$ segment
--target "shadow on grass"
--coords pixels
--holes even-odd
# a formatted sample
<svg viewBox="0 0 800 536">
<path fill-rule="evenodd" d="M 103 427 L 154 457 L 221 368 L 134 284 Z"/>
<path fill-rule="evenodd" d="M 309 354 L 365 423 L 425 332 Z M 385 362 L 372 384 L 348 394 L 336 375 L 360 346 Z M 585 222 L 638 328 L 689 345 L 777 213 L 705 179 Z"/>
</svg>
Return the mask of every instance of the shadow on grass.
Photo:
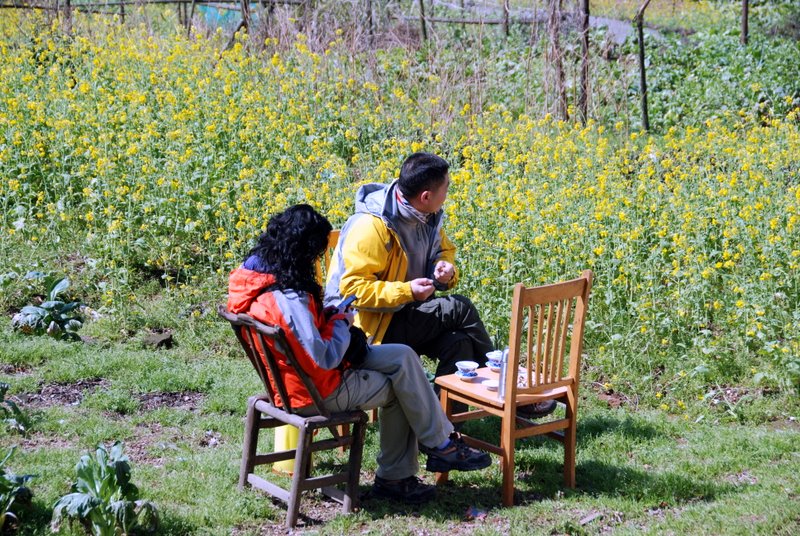
<svg viewBox="0 0 800 536">
<path fill-rule="evenodd" d="M 620 417 L 613 414 L 594 414 L 582 419 L 579 412 L 578 417 L 578 424 L 577 437 L 579 446 L 585 440 L 607 434 L 614 434 L 636 440 L 646 440 L 653 439 L 663 434 L 656 427 L 641 420 L 630 416 Z"/>
<path fill-rule="evenodd" d="M 663 436 L 663 431 L 641 419 L 630 416 L 621 417 L 614 414 L 594 414 L 583 418 L 579 414 L 577 435 L 578 447 L 588 440 L 607 434 L 613 434 L 636 440 L 648 440 Z M 500 419 L 496 417 L 489 417 L 467 422 L 462 430 L 467 434 L 486 441 L 498 443 L 500 433 Z M 553 441 L 546 440 L 546 444 L 552 445 L 556 448 L 561 448 L 559 444 Z M 533 438 L 522 440 L 523 441 L 538 441 L 542 436 L 534 436 Z"/>
<path fill-rule="evenodd" d="M 673 506 L 700 501 L 709 501 L 738 490 L 735 486 L 706 480 L 693 474 L 644 469 L 621 462 L 616 464 L 591 459 L 580 461 L 577 466 L 577 489 L 568 489 L 563 486 L 563 447 L 557 442 L 541 436 L 518 441 L 516 450 L 515 505 L 522 506 L 548 500 L 586 496 L 631 500 L 655 507 L 665 504 Z M 437 499 L 430 504 L 415 506 L 369 497 L 371 477 L 361 475 L 361 514 L 374 521 L 389 516 L 420 516 L 439 521 L 464 520 L 469 510 L 487 511 L 502 507 L 501 491 L 502 476 L 496 464 L 491 468 L 473 473 L 452 473 L 451 481 L 437 489 Z M 669 431 L 636 416 L 609 414 L 592 414 L 579 420 L 578 449 L 606 434 L 628 438 L 634 442 L 647 443 L 662 436 Z M 487 441 L 497 441 L 500 431 L 500 420 L 495 417 L 465 423 L 464 432 Z M 301 518 L 307 527 L 319 526 L 331 519 L 332 513 L 319 505 L 313 506 L 304 500 L 301 510 Z M 331 461 L 316 459 L 320 469 L 330 469 Z M 420 475 L 431 481 L 430 475 L 422 471 Z M 278 509 L 285 509 L 285 505 L 278 503 Z"/>
<path fill-rule="evenodd" d="M 170 535 L 178 536 L 196 533 L 199 528 L 185 519 L 174 515 L 171 512 L 159 511 L 159 527 L 156 533 L 163 536 Z"/>
<path fill-rule="evenodd" d="M 47 504 L 35 497 L 32 503 L 23 507 L 17 512 L 19 520 L 17 534 L 23 535 L 34 534 L 45 534 L 50 532 L 50 525 L 52 517 L 52 504 Z M 3 534 L 7 533 L 3 530 Z"/>
</svg>

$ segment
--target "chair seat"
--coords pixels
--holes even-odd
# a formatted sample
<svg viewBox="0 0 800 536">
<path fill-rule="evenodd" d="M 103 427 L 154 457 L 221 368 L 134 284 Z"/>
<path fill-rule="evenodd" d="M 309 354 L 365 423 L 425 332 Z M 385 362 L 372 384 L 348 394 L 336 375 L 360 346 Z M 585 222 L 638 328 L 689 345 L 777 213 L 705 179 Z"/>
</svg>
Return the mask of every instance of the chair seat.
<svg viewBox="0 0 800 536">
<path fill-rule="evenodd" d="M 500 409 L 504 408 L 504 401 L 499 398 L 497 390 L 492 391 L 481 384 L 485 380 L 490 379 L 499 380 L 499 374 L 492 371 L 487 367 L 477 369 L 478 376 L 471 382 L 466 382 L 462 380 L 455 374 L 444 375 L 436 378 L 435 383 L 441 387 L 478 402 L 483 406 L 489 406 Z M 556 399 L 566 396 L 569 387 L 563 386 L 535 394 L 517 394 L 518 407 L 547 400 Z"/>
</svg>

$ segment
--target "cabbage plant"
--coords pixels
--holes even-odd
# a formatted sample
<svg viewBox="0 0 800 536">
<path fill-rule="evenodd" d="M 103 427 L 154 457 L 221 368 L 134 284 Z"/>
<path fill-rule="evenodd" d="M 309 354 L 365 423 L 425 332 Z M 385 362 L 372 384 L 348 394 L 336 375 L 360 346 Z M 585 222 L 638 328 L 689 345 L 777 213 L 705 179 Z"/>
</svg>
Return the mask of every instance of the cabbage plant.
<svg viewBox="0 0 800 536">
<path fill-rule="evenodd" d="M 71 283 L 67 277 L 52 282 L 47 291 L 47 300 L 40 305 L 28 305 L 12 317 L 12 328 L 27 334 L 40 335 L 46 333 L 51 336 L 58 339 L 81 340 L 76 331 L 82 327 L 82 317 L 76 310 L 83 304 L 77 301 L 67 302 L 58 299 L 59 294 L 63 292 Z"/>
<path fill-rule="evenodd" d="M 140 500 L 138 488 L 131 482 L 131 469 L 127 457 L 123 455 L 123 443 L 116 441 L 109 452 L 103 444 L 97 446 L 95 453 L 82 456 L 76 467 L 77 481 L 71 486 L 71 492 L 58 500 L 54 506 L 52 529 L 58 531 L 64 518 L 79 522 L 88 534 L 99 536 L 128 535 L 134 530 L 138 532 L 153 532 L 157 528 L 158 518 L 155 505 L 148 501 Z"/>
</svg>

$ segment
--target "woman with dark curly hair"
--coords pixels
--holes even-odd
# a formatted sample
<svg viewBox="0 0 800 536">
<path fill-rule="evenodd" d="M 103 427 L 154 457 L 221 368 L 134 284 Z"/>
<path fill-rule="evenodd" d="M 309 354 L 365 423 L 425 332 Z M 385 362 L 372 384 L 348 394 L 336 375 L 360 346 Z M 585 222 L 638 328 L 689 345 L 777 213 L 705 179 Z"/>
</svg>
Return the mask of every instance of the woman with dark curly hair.
<svg viewBox="0 0 800 536">
<path fill-rule="evenodd" d="M 323 308 L 321 287 L 316 278 L 315 264 L 324 251 L 331 226 L 327 219 L 307 204 L 293 206 L 270 218 L 267 228 L 241 266 L 230 274 L 228 309 L 233 313 L 243 312 L 262 322 L 281 327 L 298 361 L 318 389 L 326 407 L 332 411 L 380 408 L 380 452 L 377 459 L 378 467 L 372 495 L 416 503 L 426 502 L 435 496 L 435 487 L 423 484 L 416 476 L 419 469 L 417 458 L 419 444 L 428 457 L 426 468 L 435 472 L 482 469 L 490 464 L 490 456 L 465 445 L 446 418 L 430 385 L 416 353 L 406 345 L 390 344 L 369 347 L 363 362 L 356 367 L 343 360 L 350 342 L 350 328 L 354 314 L 351 309 L 343 313 L 334 308 Z M 289 391 L 292 407 L 311 406 L 310 395 L 280 353 L 273 348 Z"/>
</svg>

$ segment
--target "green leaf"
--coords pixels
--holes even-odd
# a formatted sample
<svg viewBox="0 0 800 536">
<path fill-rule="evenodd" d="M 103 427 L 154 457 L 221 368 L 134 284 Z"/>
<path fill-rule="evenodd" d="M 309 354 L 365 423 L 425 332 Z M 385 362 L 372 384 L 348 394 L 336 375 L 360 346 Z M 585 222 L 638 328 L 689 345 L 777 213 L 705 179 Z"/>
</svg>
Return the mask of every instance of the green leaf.
<svg viewBox="0 0 800 536">
<path fill-rule="evenodd" d="M 40 307 L 29 305 L 22 308 L 20 312 L 23 314 L 34 315 L 44 316 L 48 314 L 48 311 Z"/>
<path fill-rule="evenodd" d="M 69 278 L 65 277 L 53 283 L 53 287 L 49 289 L 47 294 L 50 301 L 54 301 L 56 296 L 57 296 L 67 288 L 69 287 L 70 283 Z"/>
<path fill-rule="evenodd" d="M 83 305 L 82 302 L 71 302 L 67 304 L 61 309 L 61 313 L 64 314 L 72 311 L 78 308 Z"/>
</svg>

